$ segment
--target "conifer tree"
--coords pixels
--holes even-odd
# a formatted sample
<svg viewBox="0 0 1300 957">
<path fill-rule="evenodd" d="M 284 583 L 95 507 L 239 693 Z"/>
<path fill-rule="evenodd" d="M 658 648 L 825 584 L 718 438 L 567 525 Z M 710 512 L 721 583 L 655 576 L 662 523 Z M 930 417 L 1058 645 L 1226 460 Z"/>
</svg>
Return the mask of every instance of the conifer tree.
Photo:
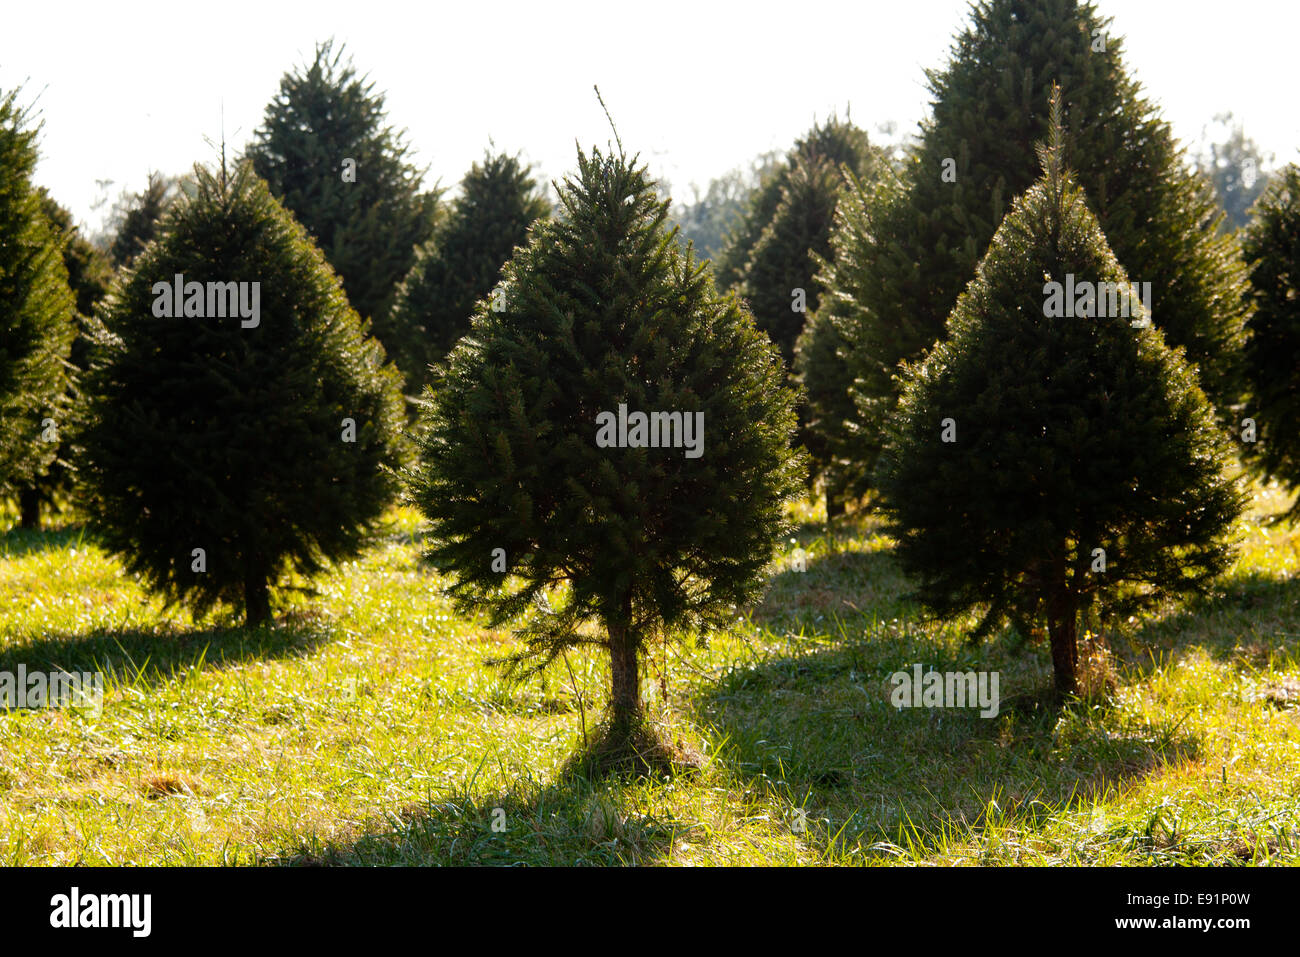
<svg viewBox="0 0 1300 957">
<path fill-rule="evenodd" d="M 1245 365 L 1251 393 L 1241 428 L 1245 456 L 1262 474 L 1282 482 L 1293 493 L 1300 488 L 1300 373 L 1300 168 L 1293 163 L 1276 174 L 1270 187 L 1255 205 L 1244 243 L 1245 257 L 1252 266 L 1251 281 L 1254 305 Z M 1300 500 L 1285 515 L 1293 521 L 1300 516 Z"/>
<path fill-rule="evenodd" d="M 824 159 L 796 156 L 786 177 L 780 200 L 772 218 L 755 245 L 745 271 L 740 290 L 747 300 L 760 328 L 773 338 L 789 368 L 793 363 L 794 345 L 804 327 L 805 316 L 817 310 L 821 292 L 817 277 L 817 257 L 829 256 L 831 226 L 843 180 L 841 171 Z"/>
<path fill-rule="evenodd" d="M 123 200 L 113 209 L 117 226 L 109 252 L 114 267 L 129 266 L 136 256 L 157 235 L 158 223 L 179 194 L 178 181 L 150 170 L 145 188 L 141 193 L 124 195 Z"/>
<path fill-rule="evenodd" d="M 422 172 L 411 165 L 403 133 L 386 124 L 384 97 L 343 58 L 344 51 L 329 41 L 317 46 L 311 65 L 285 75 L 248 152 L 257 175 L 267 181 L 273 194 L 308 231 L 341 278 L 351 304 L 363 318 L 376 322 L 387 315 L 395 290 L 414 262 L 415 248 L 430 238 L 438 193 L 421 193 Z"/>
<path fill-rule="evenodd" d="M 971 25 L 957 39 L 947 68 L 929 73 L 934 115 L 923 125 L 921 144 L 904 172 L 905 188 L 871 213 L 876 228 L 863 231 L 841 270 L 875 271 L 880 278 L 858 280 L 863 299 L 857 319 L 869 328 L 840 330 L 851 343 L 855 378 L 868 408 L 888 407 L 898 394 L 887 376 L 881 386 L 879 371 L 919 357 L 942 335 L 945 321 L 987 247 L 1011 197 L 1024 192 L 1039 175 L 1032 145 L 1046 134 L 1046 105 L 1052 84 L 1060 82 L 1068 131 L 1064 152 L 1119 261 L 1133 281 L 1152 283 L 1152 319 L 1172 346 L 1184 346 L 1207 393 L 1226 417 L 1240 394 L 1238 362 L 1247 307 L 1247 282 L 1234 237 L 1215 234 L 1221 215 L 1207 181 L 1190 171 L 1181 147 L 1124 68 L 1122 42 L 1092 4 L 1071 0 L 989 0 L 973 8 Z M 876 424 L 862 420 L 859 432 L 870 436 Z"/>
<path fill-rule="evenodd" d="M 17 104 L 18 90 L 0 94 L 0 496 L 9 496 L 37 482 L 55 459 L 58 430 L 66 418 L 68 378 L 67 359 L 75 333 L 73 296 L 63 262 L 61 241 L 43 212 L 42 194 L 33 186 L 32 175 L 37 161 L 36 128 L 29 124 L 27 113 Z"/>
<path fill-rule="evenodd" d="M 539 671 L 570 646 L 594 643 L 607 649 L 612 667 L 609 722 L 594 755 L 600 766 L 658 766 L 665 758 L 645 724 L 639 686 L 639 655 L 652 638 L 721 625 L 754 591 L 784 524 L 783 506 L 799 487 L 801 462 L 788 446 L 796 419 L 779 357 L 737 298 L 718 294 L 708 272 L 664 225 L 669 211 L 642 167 L 620 150 L 616 155 L 578 154 L 578 172 L 560 187 L 564 215 L 540 222 L 503 270 L 504 310 L 479 301 L 470 333 L 459 341 L 431 389 L 419 469 L 412 477 L 412 496 L 433 525 L 428 559 L 458 576 L 450 592 L 461 610 L 485 608 L 494 627 L 518 620 L 526 648 L 507 662 L 517 676 Z"/>
<path fill-rule="evenodd" d="M 376 335 L 390 347 L 395 361 L 406 377 L 408 390 L 418 392 L 428 380 L 428 364 L 443 360 L 457 340 L 468 330 L 476 301 L 490 294 L 498 281 L 502 265 L 509 259 L 515 247 L 524 243 L 531 223 L 549 213 L 549 204 L 528 171 L 515 156 L 488 153 L 482 163 L 475 163 L 461 184 L 461 193 L 431 239 L 418 251 L 415 264 L 398 291 L 389 319 L 376 325 Z"/>
<path fill-rule="evenodd" d="M 878 301 L 882 289 L 900 277 L 892 257 L 878 255 L 877 245 L 895 224 L 889 218 L 905 209 L 899 202 L 902 186 L 895 172 L 883 166 L 871 182 L 851 177 L 838 202 L 830 242 L 832 253 L 821 261 L 818 281 L 824 291 L 816 313 L 809 321 L 795 366 L 807 395 L 808 425 L 804 435 L 816 463 L 827 475 L 834 473 L 837 493 L 845 499 L 861 498 L 873 489 L 872 473 L 883 442 L 884 418 L 892 408 L 896 355 L 889 361 L 870 361 L 890 349 L 870 336 L 888 331 L 884 324 L 867 321 L 867 303 Z M 900 316 L 900 325 L 908 327 L 908 318 Z"/>
<path fill-rule="evenodd" d="M 42 209 L 62 250 L 62 257 L 74 298 L 77 334 L 73 341 L 69 355 L 67 405 L 71 418 L 75 418 L 78 397 L 77 380 L 86 363 L 88 342 L 85 332 L 85 325 L 97 303 L 106 295 L 113 277 L 113 267 L 107 255 L 85 238 L 73 223 L 71 213 L 41 189 Z M 54 504 L 57 496 L 65 496 L 70 492 L 72 474 L 64 457 L 69 428 L 75 423 L 69 420 L 60 424 L 48 435 L 58 443 L 54 457 L 45 473 L 18 489 L 21 528 L 39 527 L 41 506 Z"/>
<path fill-rule="evenodd" d="M 181 200 L 163 220 L 160 238 L 141 252 L 107 305 L 85 391 L 90 398 L 81 464 L 92 514 L 100 520 L 104 544 L 161 594 L 202 614 L 220 600 L 242 608 L 251 627 L 270 618 L 270 586 L 289 570 L 311 575 L 327 563 L 354 556 L 396 491 L 395 470 L 403 465 L 399 431 L 404 421 L 398 376 L 347 301 L 336 277 L 310 239 L 245 164 L 229 176 L 223 163 L 216 173 L 198 167 L 195 196 Z"/>
<path fill-rule="evenodd" d="M 766 177 L 755 191 L 743 219 L 730 236 L 715 265 L 716 281 L 721 289 L 735 288 L 744 280 L 749 262 L 758 243 L 776 215 L 792 173 L 800 159 L 806 162 L 823 162 L 833 169 L 845 168 L 855 176 L 865 176 L 878 164 L 878 152 L 871 145 L 867 134 L 848 119 L 833 115 L 824 123 L 818 123 L 804 136 L 797 141 L 785 159 L 770 176 Z"/>
<path fill-rule="evenodd" d="M 919 597 L 940 616 L 986 608 L 981 633 L 1003 619 L 1047 625 L 1057 691 L 1075 693 L 1079 616 L 1102 602 L 1109 613 L 1126 614 L 1168 595 L 1204 591 L 1230 560 L 1229 530 L 1243 505 L 1242 493 L 1225 472 L 1231 454 L 1192 369 L 1145 317 L 1054 317 L 1049 284 L 1073 274 L 1076 283 L 1129 282 L 1072 176 L 1062 168 L 1062 140 L 1054 122 L 1050 145 L 1042 150 L 1043 179 L 1015 202 L 949 320 L 946 337 L 909 377 L 880 458 L 879 490 L 902 568 L 918 582 Z"/>
</svg>

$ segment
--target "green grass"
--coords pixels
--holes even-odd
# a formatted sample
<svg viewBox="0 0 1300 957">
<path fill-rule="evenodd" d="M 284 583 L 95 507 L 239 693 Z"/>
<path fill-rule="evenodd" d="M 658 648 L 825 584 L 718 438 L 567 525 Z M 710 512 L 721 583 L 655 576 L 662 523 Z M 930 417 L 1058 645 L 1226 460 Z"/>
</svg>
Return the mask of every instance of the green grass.
<svg viewBox="0 0 1300 957">
<path fill-rule="evenodd" d="M 0 671 L 57 667 L 108 674 L 103 710 L 0 711 L 0 864 L 620 864 L 1300 864 L 1300 533 L 1258 525 L 1259 512 L 1283 504 L 1277 491 L 1263 491 L 1235 568 L 1215 598 L 1116 627 L 1093 665 L 1095 693 L 1063 710 L 1050 703 L 1050 660 L 1042 646 L 1018 647 L 1009 633 L 973 649 L 964 640 L 972 621 L 928 623 L 902 597 L 907 587 L 870 520 L 848 518 L 829 536 L 807 511 L 797 540 L 810 554 L 806 573 L 791 569 L 792 542 L 774 564 L 767 596 L 712 641 L 651 648 L 645 667 L 649 708 L 668 731 L 706 756 L 701 771 L 660 781 L 584 780 L 562 771 L 599 720 L 608 677 L 601 657 L 578 653 L 527 685 L 510 685 L 482 660 L 515 647 L 510 635 L 452 615 L 439 577 L 418 566 L 419 517 L 404 508 L 389 514 L 382 545 L 311 583 L 317 595 L 282 594 L 276 626 L 247 633 L 221 615 L 199 623 L 151 598 L 77 527 L 0 534 Z M 890 707 L 888 675 L 916 662 L 941 669 L 1000 671 L 1002 706 L 996 719 L 971 711 Z"/>
</svg>

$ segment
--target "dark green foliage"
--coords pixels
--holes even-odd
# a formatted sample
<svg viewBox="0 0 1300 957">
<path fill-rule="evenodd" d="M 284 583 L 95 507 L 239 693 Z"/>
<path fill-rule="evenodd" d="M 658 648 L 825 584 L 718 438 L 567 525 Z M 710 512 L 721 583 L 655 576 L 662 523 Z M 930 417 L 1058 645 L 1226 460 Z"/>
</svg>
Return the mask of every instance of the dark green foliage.
<svg viewBox="0 0 1300 957">
<path fill-rule="evenodd" d="M 70 493 L 72 474 L 64 458 L 66 441 L 75 424 L 78 395 L 77 378 L 84 369 L 88 356 L 88 338 L 84 327 L 95 307 L 106 295 L 113 278 L 113 268 L 108 256 L 81 235 L 69 212 L 41 190 L 42 209 L 62 250 L 62 258 L 74 297 L 78 332 L 69 354 L 68 398 L 67 405 L 70 415 L 55 431 L 59 444 L 47 471 L 19 489 L 20 519 L 23 528 L 39 527 L 41 506 L 55 505 Z"/>
<path fill-rule="evenodd" d="M 1300 488 L 1300 349 L 1300 168 L 1293 164 L 1276 174 L 1273 184 L 1255 206 L 1253 220 L 1247 229 L 1243 247 L 1248 262 L 1252 264 L 1251 282 L 1255 307 L 1252 318 L 1245 365 L 1252 394 L 1244 413 L 1255 420 L 1256 441 L 1242 443 L 1245 456 L 1261 472 L 1284 483 L 1293 492 Z M 1291 521 L 1300 516 L 1300 501 L 1287 512 Z"/>
<path fill-rule="evenodd" d="M 1237 359 L 1243 340 L 1247 282 L 1232 237 L 1215 235 L 1221 214 L 1205 179 L 1189 171 L 1175 139 L 1123 68 L 1121 42 L 1091 4 L 1067 0 L 990 0 L 974 7 L 972 24 L 956 41 L 949 65 L 929 76 L 935 106 L 914 159 L 903 172 L 904 190 L 870 215 L 871 229 L 861 229 L 849 254 L 862 270 L 874 270 L 880 277 L 849 281 L 864 295 L 854 321 L 869 328 L 840 330 L 853 345 L 854 378 L 863 379 L 864 403 L 877 414 L 895 400 L 896 388 L 880 375 L 904 359 L 916 359 L 942 335 L 945 321 L 987 247 L 1011 197 L 1024 192 L 1039 176 L 1033 145 L 1046 134 L 1046 106 L 1053 83 L 1060 83 L 1068 131 L 1064 152 L 1121 265 L 1135 282 L 1152 282 L 1153 319 L 1171 345 L 1185 347 L 1204 388 L 1225 416 L 1239 394 Z M 945 161 L 952 159 L 955 182 L 944 181 Z M 864 435 L 877 431 L 876 422 L 859 422 Z"/>
<path fill-rule="evenodd" d="M 408 389 L 417 393 L 428 380 L 428 364 L 442 360 L 467 329 L 477 300 L 489 295 L 498 281 L 502 265 L 509 259 L 515 247 L 526 242 L 529 225 L 550 212 L 548 201 L 540 194 L 528 170 L 514 156 L 488 154 L 481 164 L 476 162 L 462 182 L 462 190 L 449 216 L 439 225 L 434 237 L 418 251 L 416 262 L 397 294 L 390 317 L 376 328 L 376 335 L 389 346 L 395 362 L 406 376 Z"/>
<path fill-rule="evenodd" d="M 737 286 L 743 281 L 755 248 L 776 215 L 797 160 L 809 162 L 823 161 L 833 168 L 845 167 L 852 174 L 863 177 L 878 164 L 879 154 L 871 145 L 866 133 L 848 120 L 833 115 L 823 124 L 818 124 L 795 144 L 784 162 L 755 190 L 745 216 L 729 239 L 715 265 L 716 280 L 719 287 L 725 289 Z"/>
<path fill-rule="evenodd" d="M 830 234 L 836 206 L 843 181 L 841 171 L 825 159 L 796 156 L 786 176 L 780 200 L 772 218 L 753 248 L 740 288 L 754 314 L 757 323 L 777 344 L 787 365 L 792 366 L 795 343 L 803 329 L 805 316 L 817 309 L 821 292 L 817 277 L 817 258 L 830 255 Z"/>
<path fill-rule="evenodd" d="M 906 210 L 903 186 L 891 169 L 881 168 L 876 179 L 867 183 L 851 177 L 838 203 L 831 239 L 832 254 L 823 260 L 818 278 L 824 294 L 805 335 L 813 339 L 804 346 L 808 354 L 795 364 L 807 396 L 808 426 L 804 438 L 824 472 L 832 467 L 846 499 L 865 496 L 872 489 L 872 471 L 882 445 L 886 416 L 893 407 L 896 365 L 879 357 L 893 355 L 888 337 L 898 330 L 869 320 L 867 303 L 877 302 L 908 267 L 899 265 L 897 257 L 878 254 L 879 237 L 888 236 Z M 916 335 L 915 324 L 902 315 L 898 325 L 905 334 Z"/>
<path fill-rule="evenodd" d="M 818 125 L 797 143 L 777 172 L 757 190 L 749 210 L 720 259 L 719 275 L 727 277 L 749 304 L 758 325 L 778 345 L 787 368 L 793 373 L 795 346 L 805 326 L 806 317 L 817 310 L 822 293 L 818 263 L 831 252 L 830 241 L 836 206 L 844 189 L 845 179 L 874 174 L 887 165 L 861 129 L 834 116 L 825 125 Z M 810 480 L 829 475 L 829 461 L 824 458 L 827 443 L 810 429 L 808 408 L 800 406 L 799 443 L 813 452 Z M 837 515 L 841 504 L 838 479 L 836 489 L 826 488 L 827 515 Z M 827 382 L 818 387 L 823 397 L 827 397 L 837 384 Z M 818 355 L 828 359 L 832 355 L 823 349 Z"/>
<path fill-rule="evenodd" d="M 109 252 L 114 267 L 129 266 L 134 259 L 157 234 L 159 222 L 178 196 L 178 181 L 150 170 L 145 189 L 138 194 L 126 195 L 114 211 L 116 230 Z"/>
<path fill-rule="evenodd" d="M 856 417 L 850 390 L 852 383 L 844 353 L 847 347 L 825 308 L 811 316 L 796 345 L 794 361 L 796 380 L 804 390 L 804 420 L 800 433 L 800 444 L 809 451 L 813 473 L 824 480 L 828 518 L 841 513 L 849 495 L 852 459 L 857 449 L 847 425 Z M 812 368 L 819 369 L 816 375 L 809 374 Z"/>
<path fill-rule="evenodd" d="M 47 439 L 65 423 L 69 377 L 67 359 L 75 332 L 75 304 L 62 257 L 62 243 L 43 211 L 43 198 L 30 181 L 38 158 L 35 143 L 37 129 L 28 124 L 26 112 L 17 106 L 17 90 L 0 95 L 0 495 L 11 494 L 40 480 L 54 460 L 58 443 Z"/>
<path fill-rule="evenodd" d="M 754 593 L 784 522 L 783 507 L 799 486 L 801 462 L 788 444 L 795 425 L 793 395 L 786 389 L 780 359 L 737 298 L 718 294 L 708 273 L 664 226 L 668 208 L 636 162 L 594 151 L 560 190 L 565 215 L 539 223 L 504 269 L 505 309 L 497 313 L 480 301 L 470 333 L 455 346 L 430 395 L 420 469 L 412 477 L 412 495 L 434 528 L 428 559 L 458 576 L 450 592 L 461 611 L 485 607 L 494 627 L 526 617 L 519 632 L 529 649 L 510 663 L 523 673 L 542 668 L 570 645 L 589 643 L 608 647 L 612 665 L 611 732 L 631 749 L 642 717 L 637 668 L 638 653 L 648 640 L 683 629 L 721 626 Z M 601 412 L 616 413 L 621 402 L 631 411 L 704 413 L 703 455 L 687 458 L 683 448 L 608 448 L 596 444 Z M 504 550 L 509 575 L 492 569 L 497 548 Z"/>
<path fill-rule="evenodd" d="M 387 315 L 395 289 L 413 265 L 415 247 L 427 240 L 433 230 L 437 193 L 420 193 L 422 173 L 411 165 L 403 135 L 385 124 L 384 98 L 356 71 L 330 41 L 317 46 L 311 65 L 285 75 L 248 152 L 257 175 L 266 180 L 275 196 L 307 229 L 341 278 L 351 304 L 363 318 L 377 320 Z M 355 182 L 344 182 L 345 161 L 355 160 Z"/>
<path fill-rule="evenodd" d="M 91 400 L 84 442 L 84 477 L 89 489 L 89 511 L 102 522 L 103 542 L 156 590 L 202 613 L 219 600 L 244 606 L 250 625 L 269 617 L 268 586 L 290 569 L 305 574 L 356 554 L 397 489 L 393 470 L 403 465 L 399 436 L 404 417 L 398 375 L 349 305 L 335 276 L 303 230 L 245 165 L 230 177 L 198 169 L 195 197 L 180 201 L 163 221 L 160 238 L 140 254 L 107 305 L 85 391 Z M 156 283 L 170 284 L 178 272 L 188 282 L 260 282 L 260 319 L 247 329 L 243 317 L 158 317 Z M 206 550 L 206 572 L 195 572 L 192 549 Z M 355 441 L 345 441 L 345 419 L 355 420 Z"/>
<path fill-rule="evenodd" d="M 1046 280 L 1128 282 L 1074 179 L 1061 170 L 1059 148 L 1044 151 L 1045 178 L 1016 201 L 948 322 L 947 336 L 911 374 L 888 431 L 877 482 L 902 567 L 917 583 L 920 598 L 940 617 L 982 606 L 989 608 L 981 633 L 1004 619 L 1048 626 L 1058 691 L 1074 693 L 1078 618 L 1092 606 L 1121 616 L 1171 594 L 1204 591 L 1230 561 L 1229 531 L 1244 502 L 1241 492 L 1224 472 L 1231 455 L 1193 371 L 1154 326 L 1135 328 L 1124 318 L 1048 318 L 1044 310 Z M 1105 571 L 1094 571 L 1098 548 L 1105 549 Z M 945 425 L 955 429 L 955 441 L 943 442 Z"/>
</svg>

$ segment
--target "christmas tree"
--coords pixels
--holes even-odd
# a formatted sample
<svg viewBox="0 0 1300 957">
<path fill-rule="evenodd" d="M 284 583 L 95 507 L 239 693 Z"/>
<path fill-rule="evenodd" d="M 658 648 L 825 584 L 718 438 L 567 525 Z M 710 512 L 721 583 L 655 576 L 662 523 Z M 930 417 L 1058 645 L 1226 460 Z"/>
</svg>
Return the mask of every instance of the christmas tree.
<svg viewBox="0 0 1300 957">
<path fill-rule="evenodd" d="M 493 627 L 517 620 L 526 649 L 506 661 L 517 676 L 538 672 L 570 646 L 596 644 L 608 650 L 611 666 L 610 718 L 595 754 L 601 767 L 657 767 L 670 757 L 647 728 L 640 695 L 639 656 L 650 639 L 722 625 L 734 615 L 734 605 L 752 598 L 784 524 L 783 507 L 799 486 L 802 464 L 788 446 L 796 421 L 779 356 L 736 297 L 719 295 L 708 272 L 664 225 L 668 210 L 645 171 L 620 150 L 612 155 L 578 153 L 578 172 L 560 188 L 563 216 L 537 224 L 503 270 L 504 309 L 479 301 L 470 332 L 455 346 L 431 390 L 419 470 L 412 477 L 412 495 L 433 526 L 429 560 L 458 576 L 451 593 L 460 610 L 487 609 Z"/>
<path fill-rule="evenodd" d="M 81 456 L 90 512 L 102 527 L 102 542 L 156 590 L 202 614 L 220 600 L 243 608 L 250 627 L 270 618 L 270 587 L 289 569 L 309 576 L 327 563 L 355 556 L 396 491 L 395 469 L 402 467 L 400 377 L 365 330 L 319 250 L 246 164 L 228 177 L 224 163 L 216 173 L 197 168 L 196 194 L 179 202 L 162 220 L 160 238 L 141 252 L 109 301 L 85 391 L 90 398 Z"/>
<path fill-rule="evenodd" d="M 1256 205 L 1244 241 L 1245 256 L 1252 265 L 1251 283 L 1255 308 L 1249 326 L 1251 334 L 1245 361 L 1251 396 L 1240 431 L 1245 456 L 1262 474 L 1280 481 L 1293 493 L 1300 488 L 1300 438 L 1296 426 L 1300 409 L 1300 168 L 1293 164 L 1275 174 L 1273 183 Z M 1300 501 L 1292 505 L 1286 516 L 1293 521 L 1300 513 Z"/>
<path fill-rule="evenodd" d="M 918 584 L 919 597 L 941 617 L 984 607 L 983 633 L 1003 619 L 1047 626 L 1058 692 L 1075 693 L 1079 616 L 1093 607 L 1124 615 L 1172 594 L 1204 591 L 1230 560 L 1228 534 L 1243 505 L 1243 495 L 1225 472 L 1231 453 L 1190 365 L 1172 349 L 1136 302 L 1131 318 L 1113 305 L 1130 284 L 1072 176 L 1064 170 L 1059 126 L 1053 121 L 1050 145 L 1042 150 L 1043 178 L 1017 199 L 949 320 L 946 337 L 910 375 L 888 433 L 877 482 L 901 565 Z M 1062 285 L 1079 290 L 1072 310 L 1061 302 Z"/>
<path fill-rule="evenodd" d="M 879 163 L 879 154 L 871 145 L 866 133 L 847 119 L 833 115 L 824 123 L 816 123 L 811 130 L 797 141 L 783 162 L 756 189 L 742 220 L 731 234 L 715 265 L 716 281 L 721 289 L 738 287 L 743 281 L 755 248 L 775 217 L 793 171 L 800 160 L 811 163 L 823 163 L 832 169 L 846 169 L 854 175 L 865 176 Z"/>
<path fill-rule="evenodd" d="M 17 102 L 18 90 L 0 95 L 0 497 L 17 494 L 41 480 L 54 460 L 59 444 L 59 431 L 66 423 L 69 377 L 67 359 L 75 333 L 75 303 L 62 257 L 62 242 L 43 211 L 43 196 L 31 183 L 37 159 L 35 143 L 37 131 Z"/>
<path fill-rule="evenodd" d="M 179 182 L 150 170 L 145 189 L 139 193 L 126 195 L 113 211 L 116 228 L 113 240 L 109 248 L 109 255 L 115 267 L 129 266 L 136 256 L 157 234 L 159 222 L 175 200 L 179 191 Z"/>
<path fill-rule="evenodd" d="M 873 470 L 882 445 L 886 416 L 892 410 L 896 356 L 870 336 L 893 331 L 883 323 L 870 321 L 868 304 L 879 300 L 882 290 L 900 277 L 892 257 L 878 255 L 878 244 L 898 222 L 903 187 L 896 173 L 882 166 L 876 179 L 866 182 L 851 176 L 838 202 L 830 242 L 832 253 L 821 261 L 818 281 L 824 291 L 815 315 L 810 319 L 798 348 L 795 367 L 806 394 L 808 424 L 803 436 L 817 466 L 827 478 L 829 493 L 833 476 L 836 494 L 828 496 L 828 514 L 837 497 L 856 500 L 873 490 Z M 914 333 L 907 316 L 900 316 L 897 326 Z M 883 353 L 891 356 L 891 361 L 870 361 Z"/>
<path fill-rule="evenodd" d="M 73 475 L 63 457 L 70 426 L 74 428 L 79 395 L 77 380 L 85 367 L 88 353 L 87 322 L 97 304 L 107 293 L 113 277 L 113 267 L 107 255 L 82 236 L 70 213 L 42 189 L 41 196 L 43 212 L 53 228 L 74 297 L 77 335 L 72 344 L 69 359 L 66 405 L 72 415 L 48 435 L 57 444 L 55 455 L 46 472 L 18 489 L 21 527 L 30 529 L 39 527 L 41 507 L 55 505 L 70 495 Z"/>
<path fill-rule="evenodd" d="M 394 360 L 405 375 L 409 391 L 418 392 L 428 380 L 428 364 L 442 360 L 468 328 L 476 301 L 490 294 L 498 282 L 501 268 L 516 246 L 525 243 L 530 224 L 549 213 L 549 203 L 538 191 L 533 178 L 517 158 L 504 154 L 487 154 L 482 163 L 475 163 L 461 184 L 461 194 L 431 240 L 418 251 L 416 262 L 398 293 L 388 321 L 376 324 L 376 335 L 392 348 Z"/>
<path fill-rule="evenodd" d="M 760 328 L 768 334 L 781 351 L 787 366 L 792 366 L 795 343 L 803 329 L 806 315 L 817 310 L 822 290 L 817 279 L 817 257 L 829 256 L 831 227 L 843 180 L 840 170 L 824 159 L 806 159 L 796 156 L 786 177 L 780 200 L 771 220 L 754 247 L 740 286 L 741 294 L 746 298 Z"/>
<path fill-rule="evenodd" d="M 317 46 L 311 65 L 285 75 L 248 152 L 257 175 L 268 181 L 273 194 L 305 227 L 339 275 L 352 305 L 363 318 L 375 321 L 387 315 L 394 292 L 411 267 L 416 247 L 426 241 L 433 232 L 437 193 L 420 193 L 422 173 L 411 165 L 403 134 L 386 124 L 384 100 L 329 41 Z"/>
<path fill-rule="evenodd" d="M 945 320 L 983 255 L 1011 197 L 1024 192 L 1039 176 L 1033 145 L 1045 136 L 1051 84 L 1060 83 L 1068 132 L 1064 152 L 1121 265 L 1134 281 L 1151 283 L 1151 317 L 1171 346 L 1184 346 L 1206 392 L 1226 418 L 1240 394 L 1238 358 L 1244 339 L 1247 281 L 1233 237 L 1215 234 L 1221 215 L 1208 182 L 1192 171 L 1171 132 L 1124 69 L 1122 43 L 1092 4 L 1066 0 L 991 0 L 972 9 L 973 24 L 958 38 L 946 69 L 928 74 L 934 103 L 917 152 L 904 172 L 905 188 L 871 214 L 876 228 L 860 231 L 839 270 L 875 271 L 877 277 L 851 281 L 863 299 L 856 318 L 870 328 L 840 331 L 851 342 L 852 370 L 867 408 L 878 412 L 896 399 L 896 387 L 879 372 L 920 357 L 943 333 Z M 871 436 L 876 423 L 863 420 L 859 431 Z"/>
</svg>

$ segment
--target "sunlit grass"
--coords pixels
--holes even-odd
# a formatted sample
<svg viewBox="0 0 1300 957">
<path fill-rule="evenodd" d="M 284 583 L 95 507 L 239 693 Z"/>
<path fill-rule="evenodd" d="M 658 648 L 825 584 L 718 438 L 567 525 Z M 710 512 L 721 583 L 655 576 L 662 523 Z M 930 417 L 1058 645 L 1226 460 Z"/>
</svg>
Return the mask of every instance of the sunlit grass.
<svg viewBox="0 0 1300 957">
<path fill-rule="evenodd" d="M 0 864 L 432 863 L 673 864 L 1191 864 L 1300 862 L 1300 533 L 1257 523 L 1261 514 L 1285 504 L 1277 490 L 1261 490 L 1235 566 L 1217 598 L 1115 629 L 1104 657 L 1115 686 L 1062 710 L 1051 704 L 1047 650 L 1002 634 L 978 648 L 965 643 L 972 621 L 926 622 L 904 597 L 905 583 L 873 521 L 850 517 L 828 532 L 811 506 L 799 510 L 800 531 L 774 560 L 767 596 L 722 636 L 649 650 L 644 667 L 649 708 L 669 730 L 706 756 L 703 770 L 664 781 L 583 781 L 561 771 L 599 719 L 608 677 L 601 657 L 579 653 L 527 685 L 510 685 L 482 660 L 515 647 L 510 635 L 455 616 L 440 590 L 446 581 L 418 564 L 419 516 L 404 508 L 389 513 L 382 545 L 310 583 L 317 594 L 282 593 L 275 627 L 247 633 L 228 612 L 199 623 L 151 598 L 75 524 L 40 533 L 0 533 L 0 669 L 102 670 L 108 679 L 102 714 L 68 709 L 0 713 Z M 998 670 L 1002 711 L 988 720 L 971 711 L 891 708 L 888 676 L 917 662 L 943 670 Z M 806 557 L 807 572 L 795 571 L 797 546 Z"/>
</svg>

